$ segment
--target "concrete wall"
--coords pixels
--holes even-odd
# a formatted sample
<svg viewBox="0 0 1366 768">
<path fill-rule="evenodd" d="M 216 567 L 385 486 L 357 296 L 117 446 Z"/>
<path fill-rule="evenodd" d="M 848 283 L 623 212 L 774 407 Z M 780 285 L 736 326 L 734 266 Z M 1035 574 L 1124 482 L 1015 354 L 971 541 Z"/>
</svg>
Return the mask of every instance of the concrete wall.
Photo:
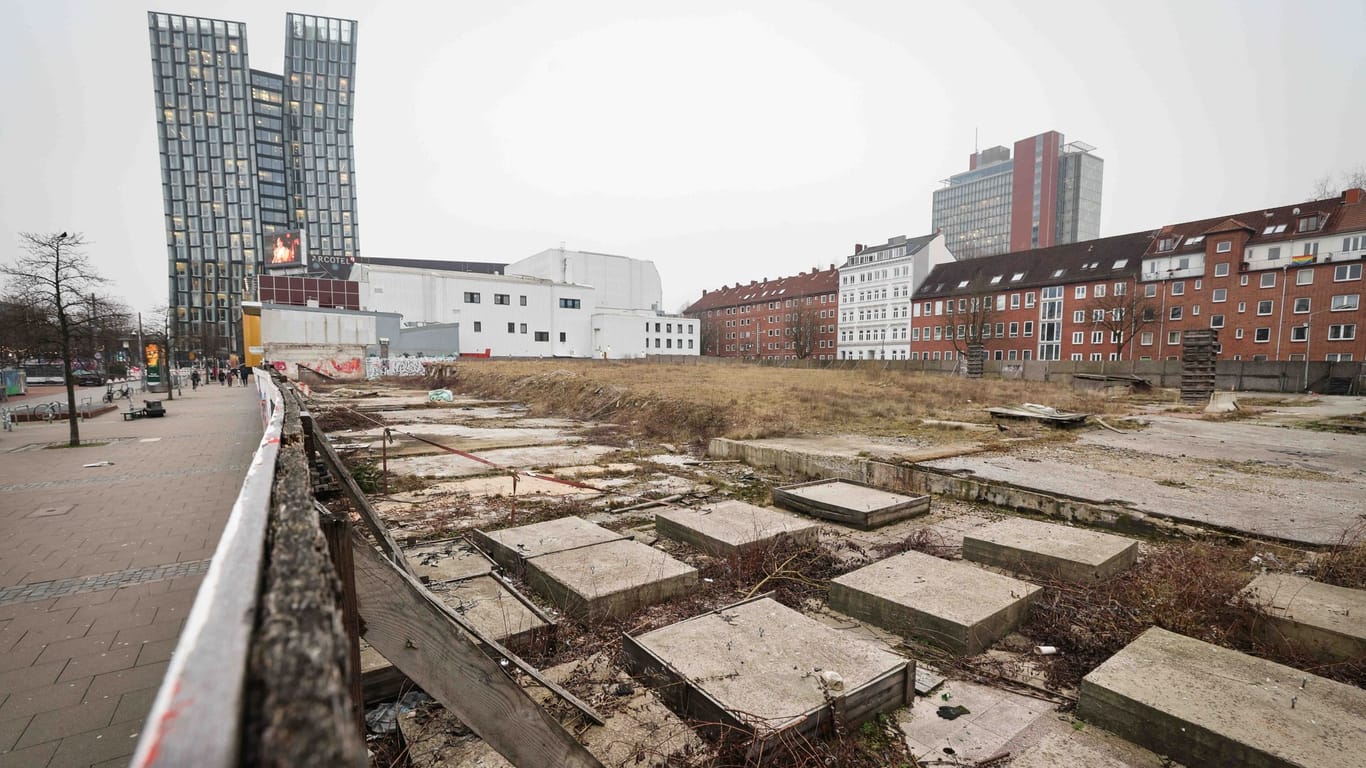
<svg viewBox="0 0 1366 768">
<path fill-rule="evenodd" d="M 599 359 L 636 359 L 655 354 L 674 354 L 693 357 L 701 353 L 700 320 L 680 316 L 660 315 L 649 311 L 601 310 L 592 315 L 592 358 Z"/>
<path fill-rule="evenodd" d="M 458 355 L 460 348 L 459 323 L 438 324 L 400 329 L 396 337 L 390 337 L 390 356 L 406 354 L 418 357 L 437 357 Z"/>
<path fill-rule="evenodd" d="M 261 308 L 261 331 L 263 343 L 315 345 L 362 345 L 373 344 L 377 338 L 376 317 L 372 314 L 352 312 L 343 312 L 278 305 L 266 305 Z"/>
</svg>

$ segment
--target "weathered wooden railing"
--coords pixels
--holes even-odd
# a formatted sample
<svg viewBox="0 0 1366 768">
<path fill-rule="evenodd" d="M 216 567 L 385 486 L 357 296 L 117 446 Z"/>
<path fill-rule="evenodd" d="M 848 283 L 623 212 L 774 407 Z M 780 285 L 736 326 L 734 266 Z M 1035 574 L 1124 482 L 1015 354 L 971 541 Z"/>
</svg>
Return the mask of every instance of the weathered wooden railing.
<svg viewBox="0 0 1366 768">
<path fill-rule="evenodd" d="M 515 766 L 602 766 L 528 695 L 507 671 L 516 668 L 581 710 L 591 720 L 601 720 L 593 711 L 473 627 L 433 595 L 413 575 L 399 549 L 322 433 L 315 432 L 300 395 L 288 381 L 256 372 L 265 431 L 144 728 L 132 765 L 136 768 L 191 765 L 218 768 L 240 765 L 365 766 L 358 662 L 361 627 L 370 644 Z M 308 471 L 315 455 L 322 460 L 348 497 L 371 538 L 360 537 L 347 515 L 334 515 L 314 500 Z"/>
</svg>

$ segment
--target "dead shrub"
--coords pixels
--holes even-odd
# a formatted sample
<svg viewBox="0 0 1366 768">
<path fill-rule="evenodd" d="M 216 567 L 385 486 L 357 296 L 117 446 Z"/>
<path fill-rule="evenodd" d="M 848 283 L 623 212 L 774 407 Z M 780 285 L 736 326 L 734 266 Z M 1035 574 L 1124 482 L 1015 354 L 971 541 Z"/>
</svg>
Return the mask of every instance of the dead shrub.
<svg viewBox="0 0 1366 768">
<path fill-rule="evenodd" d="M 1358 589 L 1366 589 L 1366 520 L 1362 520 L 1344 531 L 1335 544 L 1322 552 L 1314 559 L 1310 575 L 1318 581 L 1343 587 Z"/>
</svg>

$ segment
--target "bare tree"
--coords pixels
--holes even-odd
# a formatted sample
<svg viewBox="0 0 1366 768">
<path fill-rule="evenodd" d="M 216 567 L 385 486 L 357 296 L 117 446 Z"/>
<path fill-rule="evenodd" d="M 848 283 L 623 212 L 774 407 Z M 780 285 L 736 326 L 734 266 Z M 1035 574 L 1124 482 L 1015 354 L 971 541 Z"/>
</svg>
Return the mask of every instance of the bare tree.
<svg viewBox="0 0 1366 768">
<path fill-rule="evenodd" d="M 14 263 L 0 267 L 0 273 L 8 277 L 10 294 L 18 300 L 53 318 L 55 322 L 56 339 L 62 360 L 67 397 L 67 419 L 69 426 L 69 444 L 74 447 L 80 444 L 78 419 L 76 415 L 75 383 L 72 377 L 74 349 L 78 333 L 95 320 L 97 313 L 88 309 L 95 288 L 106 281 L 95 272 L 82 250 L 88 243 L 79 232 L 73 235 L 63 232 L 59 234 L 45 233 L 20 233 L 21 247 L 28 255 L 18 257 Z"/>
<path fill-rule="evenodd" d="M 958 359 L 968 363 L 964 371 L 974 378 L 981 376 L 981 365 L 970 365 L 974 361 L 981 363 L 986 359 L 988 342 L 993 338 L 992 329 L 996 311 L 995 297 L 989 293 L 974 293 L 973 295 L 949 300 L 951 309 L 955 310 L 951 316 L 945 317 L 950 322 L 948 335 Z"/>
<path fill-rule="evenodd" d="M 1338 182 L 1334 183 L 1334 174 L 1329 173 L 1315 180 L 1311 192 L 1312 197 L 1317 200 L 1325 199 L 1337 196 L 1342 190 L 1351 188 L 1366 189 L 1366 164 L 1351 170 L 1343 171 L 1336 176 Z"/>
<path fill-rule="evenodd" d="M 14 296 L 0 297 L 0 362 L 19 364 L 30 358 L 54 356 L 57 346 L 52 318 L 40 309 Z"/>
<path fill-rule="evenodd" d="M 787 335 L 792 342 L 795 356 L 804 360 L 812 356 L 817 346 L 820 326 L 818 312 L 815 306 L 810 303 L 812 297 L 798 298 L 787 331 Z"/>
<path fill-rule="evenodd" d="M 1115 287 L 1124 289 L 1120 292 L 1112 291 L 1103 296 L 1097 296 L 1094 291 L 1084 310 L 1093 327 L 1106 332 L 1115 349 L 1117 358 L 1123 358 L 1124 349 L 1132 344 L 1133 340 L 1144 327 L 1159 322 L 1160 308 L 1156 303 L 1144 296 L 1137 284 L 1118 283 Z"/>
</svg>

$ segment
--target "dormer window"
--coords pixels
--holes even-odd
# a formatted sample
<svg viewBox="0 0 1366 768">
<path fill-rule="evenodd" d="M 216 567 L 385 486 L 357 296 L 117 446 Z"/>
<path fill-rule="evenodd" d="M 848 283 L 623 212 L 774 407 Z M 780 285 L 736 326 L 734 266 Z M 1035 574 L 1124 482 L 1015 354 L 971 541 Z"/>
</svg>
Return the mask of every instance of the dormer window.
<svg viewBox="0 0 1366 768">
<path fill-rule="evenodd" d="M 1317 231 L 1320 227 L 1320 217 L 1317 215 L 1299 217 L 1297 224 L 1297 232 L 1301 233 Z"/>
<path fill-rule="evenodd" d="M 1190 247 L 1195 246 L 1201 244 L 1205 238 L 1204 234 L 1188 238 L 1185 242 L 1186 247 Z"/>
<path fill-rule="evenodd" d="M 1171 236 L 1162 238 L 1158 242 L 1158 251 L 1170 251 L 1175 249 L 1177 241 L 1176 237 Z"/>
<path fill-rule="evenodd" d="M 1232 242 L 1227 240 L 1217 242 L 1216 247 L 1216 253 L 1227 253 L 1231 252 Z"/>
</svg>

